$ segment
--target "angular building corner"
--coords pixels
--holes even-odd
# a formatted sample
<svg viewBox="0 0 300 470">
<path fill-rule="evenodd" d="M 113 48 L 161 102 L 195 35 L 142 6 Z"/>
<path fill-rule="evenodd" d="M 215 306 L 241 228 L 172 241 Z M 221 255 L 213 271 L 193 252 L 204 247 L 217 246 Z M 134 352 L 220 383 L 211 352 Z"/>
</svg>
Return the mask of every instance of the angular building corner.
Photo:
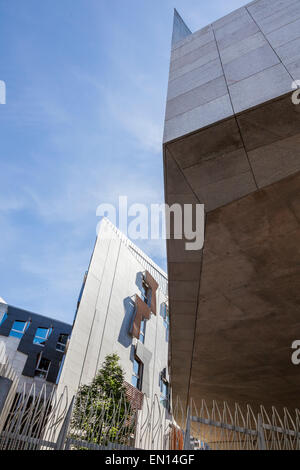
<svg viewBox="0 0 300 470">
<path fill-rule="evenodd" d="M 292 85 L 300 76 L 300 0 L 256 0 L 196 32 L 188 35 L 175 13 L 164 135 L 165 198 L 167 204 L 205 204 L 206 214 L 205 243 L 202 251 L 185 251 L 185 241 L 172 239 L 167 241 L 169 288 L 172 388 L 174 396 L 178 395 L 185 401 L 192 397 L 200 407 L 200 400 L 261 405 L 299 407 L 300 370 L 291 363 L 291 343 L 299 337 L 300 233 L 300 106 L 292 103 Z"/>
<path fill-rule="evenodd" d="M 91 383 L 104 362 L 107 355 L 114 353 L 118 354 L 125 376 L 125 384 L 129 399 L 136 402 L 138 408 L 142 406 L 143 396 L 147 396 L 151 402 L 156 396 L 167 410 L 168 409 L 170 392 L 169 377 L 169 332 L 167 294 L 167 275 L 108 220 L 104 218 L 102 220 L 89 267 L 80 296 L 72 333 L 58 387 L 58 397 L 66 386 L 70 397 L 76 394 L 80 386 Z"/>
</svg>

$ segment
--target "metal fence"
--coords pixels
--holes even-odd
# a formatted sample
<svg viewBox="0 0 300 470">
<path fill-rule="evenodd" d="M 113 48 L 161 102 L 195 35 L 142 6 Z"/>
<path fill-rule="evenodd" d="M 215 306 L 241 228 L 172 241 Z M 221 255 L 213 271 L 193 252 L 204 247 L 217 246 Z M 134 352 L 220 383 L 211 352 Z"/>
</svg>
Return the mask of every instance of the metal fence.
<svg viewBox="0 0 300 470">
<path fill-rule="evenodd" d="M 74 450 L 78 449 L 109 450 L 129 450 L 136 449 L 161 450 L 170 448 L 170 435 L 172 427 L 172 416 L 155 395 L 152 401 L 147 396 L 143 396 L 143 403 L 141 409 L 136 408 L 125 393 L 115 396 L 112 392 L 108 393 L 98 389 L 97 400 L 88 393 L 83 395 L 79 393 L 71 404 L 72 412 L 66 435 L 66 443 L 65 448 Z"/>
<path fill-rule="evenodd" d="M 10 388 L 3 404 L 2 413 L 0 408 L 0 433 L 4 425 L 7 418 L 8 413 L 11 408 L 17 389 L 19 381 L 18 377 L 14 370 L 11 366 L 5 353 L 1 348 L 1 342 L 0 345 L 0 378 L 7 379 L 10 383 Z"/>
<path fill-rule="evenodd" d="M 300 411 L 297 409 L 291 414 L 287 408 L 283 409 L 281 413 L 273 406 L 268 412 L 265 407 L 261 406 L 255 413 L 250 405 L 242 407 L 237 404 L 231 408 L 225 401 L 221 406 L 215 402 L 209 407 L 203 399 L 199 410 L 192 399 L 187 414 L 187 431 L 194 436 L 192 444 L 201 450 L 213 449 L 211 450 L 300 450 Z"/>
<path fill-rule="evenodd" d="M 68 401 L 68 397 L 67 390 L 58 398 L 54 386 L 49 394 L 49 389 L 45 384 L 38 392 L 35 384 L 29 387 L 24 384 L 23 390 L 15 394 L 13 401 L 10 408 L 6 414 L 6 418 L 0 436 L 0 450 L 22 450 L 55 449 L 59 443 L 61 425 L 63 424 L 67 413 Z"/>
<path fill-rule="evenodd" d="M 238 405 L 231 407 L 226 403 L 220 404 L 214 402 L 209 406 L 203 399 L 198 410 L 193 399 L 186 411 L 179 400 L 173 400 L 173 407 L 169 410 L 160 402 L 160 398 L 156 396 L 152 399 L 144 396 L 142 409 L 135 408 L 125 394 L 114 395 L 100 389 L 92 394 L 86 389 L 85 393 L 80 392 L 74 397 L 69 397 L 67 388 L 59 398 L 54 387 L 51 392 L 44 386 L 38 393 L 34 385 L 29 388 L 24 387 L 23 392 L 16 393 L 8 411 L 2 412 L 0 419 L 4 423 L 0 435 L 0 449 L 61 450 L 131 450 L 135 449 L 158 450 L 300 450 L 300 414 L 298 409 L 292 415 L 285 407 L 280 414 L 274 407 L 268 412 L 262 406 L 255 413 L 249 405 L 243 408 Z"/>
</svg>

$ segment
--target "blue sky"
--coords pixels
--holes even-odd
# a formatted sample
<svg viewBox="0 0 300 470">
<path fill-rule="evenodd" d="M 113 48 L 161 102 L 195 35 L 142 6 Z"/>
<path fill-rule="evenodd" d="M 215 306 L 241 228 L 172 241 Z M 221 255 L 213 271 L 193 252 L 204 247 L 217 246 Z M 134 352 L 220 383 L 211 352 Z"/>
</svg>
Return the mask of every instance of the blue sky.
<svg viewBox="0 0 300 470">
<path fill-rule="evenodd" d="M 0 228 L 0 295 L 10 304 L 72 323 L 83 275 L 88 265 L 96 234 L 96 208 L 101 203 L 115 203 L 120 195 L 128 195 L 129 202 L 148 203 L 163 203 L 163 176 L 161 144 L 167 87 L 173 12 L 175 6 L 193 32 L 246 3 L 244 0 L 213 0 L 209 2 L 192 0 L 0 0 L 0 79 L 7 83 L 7 105 L 0 105 Z M 144 242 L 136 243 L 162 267 L 166 269 L 164 242 Z"/>
</svg>

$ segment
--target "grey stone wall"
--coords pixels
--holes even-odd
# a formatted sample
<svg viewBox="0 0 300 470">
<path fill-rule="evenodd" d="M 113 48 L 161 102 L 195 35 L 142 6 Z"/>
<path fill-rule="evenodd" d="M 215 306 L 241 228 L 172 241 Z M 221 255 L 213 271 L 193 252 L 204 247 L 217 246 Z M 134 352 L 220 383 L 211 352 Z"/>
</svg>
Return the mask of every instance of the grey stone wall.
<svg viewBox="0 0 300 470">
<path fill-rule="evenodd" d="M 241 112 L 289 92 L 293 81 L 300 78 L 300 0 L 257 0 L 216 21 L 210 25 L 186 37 L 174 45 L 172 50 L 165 124 L 164 142 L 168 142 L 179 137 Z M 175 20 L 174 28 L 178 27 L 180 35 L 181 26 Z"/>
</svg>

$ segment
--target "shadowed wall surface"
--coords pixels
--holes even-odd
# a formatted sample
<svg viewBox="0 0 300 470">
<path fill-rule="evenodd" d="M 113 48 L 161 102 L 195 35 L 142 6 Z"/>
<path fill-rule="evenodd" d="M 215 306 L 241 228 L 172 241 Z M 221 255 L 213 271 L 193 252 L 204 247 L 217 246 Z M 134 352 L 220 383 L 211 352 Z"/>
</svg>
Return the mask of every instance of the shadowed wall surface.
<svg viewBox="0 0 300 470">
<path fill-rule="evenodd" d="M 299 406 L 300 372 L 291 362 L 291 344 L 299 337 L 300 327 L 299 316 L 300 294 L 299 283 L 300 267 L 300 173 L 207 214 L 206 243 L 203 252 L 203 262 L 195 334 L 195 345 L 193 353 L 190 392 L 192 397 L 202 396 L 207 399 L 223 399 L 227 401 L 244 403 L 250 401 L 254 404 Z"/>
<path fill-rule="evenodd" d="M 299 230 L 300 150 L 300 107 L 293 104 L 291 98 L 292 81 L 298 79 L 300 28 L 300 0 L 257 0 L 172 45 L 172 49 L 164 140 L 165 193 L 167 204 L 205 204 L 206 216 L 205 242 L 203 251 L 185 251 L 185 240 L 168 240 L 169 295 L 171 318 L 171 356 L 173 393 L 185 400 L 190 396 L 197 400 L 203 399 L 257 404 L 299 406 L 300 372 L 291 362 L 291 343 L 299 337 L 300 235 Z"/>
</svg>

